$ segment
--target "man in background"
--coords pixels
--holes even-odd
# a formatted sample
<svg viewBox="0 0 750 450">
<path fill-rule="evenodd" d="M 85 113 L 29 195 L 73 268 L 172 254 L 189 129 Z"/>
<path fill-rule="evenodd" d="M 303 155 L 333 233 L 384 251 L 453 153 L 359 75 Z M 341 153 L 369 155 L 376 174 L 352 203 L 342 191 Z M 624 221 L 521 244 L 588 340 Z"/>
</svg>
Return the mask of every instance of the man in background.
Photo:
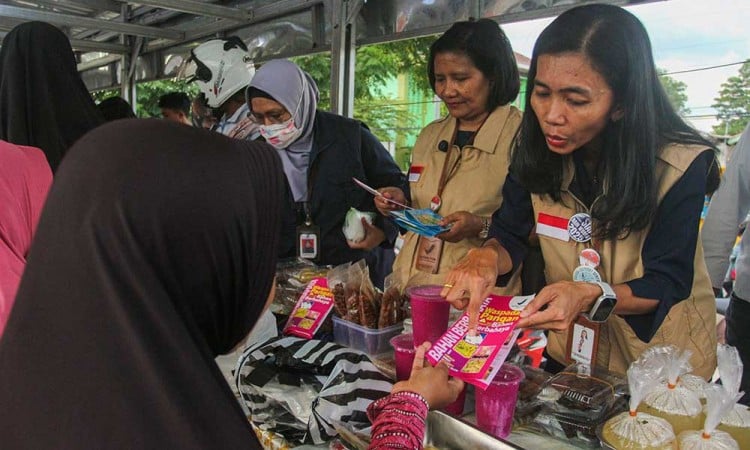
<svg viewBox="0 0 750 450">
<path fill-rule="evenodd" d="M 702 240 L 705 258 L 714 290 L 720 292 L 729 264 L 729 258 L 737 236 L 739 227 L 750 211 L 750 124 L 745 129 L 729 162 L 721 184 L 711 200 L 702 231 Z M 745 233 L 739 244 L 739 251 L 736 261 L 736 277 L 728 308 L 726 312 L 726 343 L 737 348 L 744 366 L 741 387 L 746 395 L 739 401 L 747 405 L 750 400 L 750 335 L 750 259 L 750 243 L 744 238 L 749 235 Z"/>
<path fill-rule="evenodd" d="M 165 119 L 190 126 L 192 126 L 190 115 L 191 102 L 188 96 L 183 92 L 172 92 L 161 96 L 159 99 L 158 106 L 161 110 L 162 117 Z"/>
<path fill-rule="evenodd" d="M 214 39 L 203 43 L 191 51 L 191 57 L 186 74 L 189 82 L 195 81 L 201 91 L 206 97 L 207 105 L 221 115 L 219 121 L 213 129 L 226 136 L 238 139 L 256 139 L 259 135 L 259 126 L 250 113 L 245 96 L 245 91 L 253 77 L 255 70 L 244 42 L 235 35 L 224 39 Z"/>
</svg>

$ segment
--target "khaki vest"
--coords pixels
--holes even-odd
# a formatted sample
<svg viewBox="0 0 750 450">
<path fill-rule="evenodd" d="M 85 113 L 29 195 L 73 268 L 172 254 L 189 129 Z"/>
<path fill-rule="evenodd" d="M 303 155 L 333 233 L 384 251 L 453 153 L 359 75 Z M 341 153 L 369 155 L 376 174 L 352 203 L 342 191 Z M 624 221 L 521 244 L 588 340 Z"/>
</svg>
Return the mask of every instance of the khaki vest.
<svg viewBox="0 0 750 450">
<path fill-rule="evenodd" d="M 694 278 L 690 296 L 673 306 L 649 343 L 642 342 L 622 317 L 613 314 L 606 323 L 602 324 L 597 355 L 597 365 L 623 375 L 629 366 L 646 348 L 661 344 L 673 344 L 680 348 L 692 350 L 691 363 L 695 374 L 708 378 L 712 376 L 716 366 L 715 301 L 703 255 L 701 240 L 697 239 L 694 263 Z M 601 264 L 598 269 L 603 280 L 614 286 L 643 276 L 642 249 L 649 229 L 631 233 L 624 239 L 601 242 Z M 545 263 L 546 283 L 572 279 L 572 273 L 579 264 L 579 253 L 588 245 L 571 240 L 567 242 L 544 236 L 538 236 Z M 677 182 L 692 162 L 706 148 L 695 145 L 669 145 L 663 149 L 657 160 L 656 168 L 659 204 L 672 186 Z M 561 202 L 554 202 L 547 196 L 531 195 L 536 218 L 541 212 L 566 219 L 579 212 L 588 212 L 587 208 L 567 190 L 574 175 L 573 159 L 568 157 L 564 176 Z M 560 362 L 566 361 L 567 332 L 551 332 L 547 349 L 551 356 Z"/>
<path fill-rule="evenodd" d="M 444 216 L 456 211 L 466 211 L 482 217 L 490 217 L 502 202 L 502 189 L 508 170 L 512 142 L 521 120 L 521 112 L 512 106 L 503 106 L 496 109 L 490 114 L 474 140 L 474 144 L 463 148 L 460 166 L 446 184 L 441 197 L 442 203 L 439 213 Z M 450 116 L 429 124 L 420 134 L 414 146 L 412 157 L 412 167 L 424 167 L 419 180 L 410 184 L 412 206 L 419 209 L 429 207 L 432 197 L 437 194 L 440 176 L 447 153 L 439 150 L 438 145 L 442 141 L 450 142 L 456 125 L 456 119 Z M 457 243 L 443 242 L 442 254 L 437 274 L 431 274 L 420 271 L 415 267 L 418 240 L 419 236 L 408 231 L 404 238 L 404 243 L 395 261 L 393 271 L 410 285 L 431 284 L 443 284 L 445 276 L 470 249 L 481 246 L 483 239 L 469 238 Z M 498 288 L 496 293 L 520 294 L 520 269 L 505 288 Z M 451 152 L 454 159 L 459 152 L 455 145 Z"/>
</svg>

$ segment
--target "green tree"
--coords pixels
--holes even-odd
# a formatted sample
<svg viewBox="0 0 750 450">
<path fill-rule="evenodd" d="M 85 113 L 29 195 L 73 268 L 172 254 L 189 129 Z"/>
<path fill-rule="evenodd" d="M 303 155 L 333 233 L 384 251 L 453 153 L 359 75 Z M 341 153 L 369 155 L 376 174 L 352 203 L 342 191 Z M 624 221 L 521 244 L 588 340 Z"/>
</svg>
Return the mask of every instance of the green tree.
<svg viewBox="0 0 750 450">
<path fill-rule="evenodd" d="M 750 120 L 750 60 L 746 60 L 741 67 L 737 76 L 733 76 L 721 85 L 719 95 L 712 106 L 717 110 L 717 117 L 720 123 L 713 127 L 714 133 L 724 135 L 722 134 L 732 135 L 741 133 Z"/>
<path fill-rule="evenodd" d="M 158 104 L 159 98 L 166 93 L 178 91 L 185 92 L 191 99 L 198 94 L 199 90 L 195 83 L 187 83 L 183 80 L 169 79 L 138 83 L 136 91 L 137 98 L 136 105 L 136 115 L 141 118 L 156 117 L 162 117 Z M 108 89 L 106 90 L 96 91 L 92 95 L 97 103 L 107 98 L 120 95 L 119 89 Z"/>
<path fill-rule="evenodd" d="M 393 99 L 385 96 L 384 89 L 388 82 L 396 78 L 401 74 L 408 74 L 410 88 L 426 93 L 432 92 L 427 77 L 427 63 L 430 45 L 434 40 L 433 36 L 357 47 L 355 70 L 356 76 L 354 98 L 354 117 L 366 123 L 381 141 L 395 141 L 399 130 L 403 125 L 413 121 L 407 105 L 393 105 Z M 331 57 L 329 52 L 312 55 L 292 58 L 297 64 L 310 74 L 317 84 L 320 92 L 319 108 L 325 110 L 330 109 L 330 79 Z"/>
<path fill-rule="evenodd" d="M 683 82 L 675 79 L 668 75 L 664 69 L 657 69 L 662 86 L 666 91 L 671 104 L 680 115 L 684 116 L 690 113 L 690 109 L 686 107 L 688 97 L 686 93 L 687 85 Z"/>
</svg>

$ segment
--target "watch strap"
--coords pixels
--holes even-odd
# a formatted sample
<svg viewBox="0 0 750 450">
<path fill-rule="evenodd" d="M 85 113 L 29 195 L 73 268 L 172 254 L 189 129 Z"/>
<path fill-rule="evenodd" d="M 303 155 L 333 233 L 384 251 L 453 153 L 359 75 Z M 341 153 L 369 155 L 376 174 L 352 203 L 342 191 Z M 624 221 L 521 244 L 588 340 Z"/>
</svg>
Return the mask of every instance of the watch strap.
<svg viewBox="0 0 750 450">
<path fill-rule="evenodd" d="M 599 320 L 595 320 L 596 313 L 601 304 L 602 304 L 603 300 L 608 298 L 616 300 L 616 295 L 613 289 L 608 283 L 604 282 L 591 282 L 592 284 L 596 284 L 602 289 L 602 293 L 595 301 L 590 311 L 582 314 L 585 317 L 589 320 L 593 322 L 604 322 L 611 314 L 611 310 L 607 318 Z"/>
</svg>

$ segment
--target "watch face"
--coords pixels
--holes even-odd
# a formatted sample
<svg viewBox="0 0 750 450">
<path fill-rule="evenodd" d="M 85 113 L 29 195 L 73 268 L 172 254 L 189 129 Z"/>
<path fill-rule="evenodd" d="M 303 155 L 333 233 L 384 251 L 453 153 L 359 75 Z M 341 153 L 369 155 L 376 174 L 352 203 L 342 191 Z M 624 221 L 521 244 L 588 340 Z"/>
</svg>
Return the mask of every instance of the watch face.
<svg viewBox="0 0 750 450">
<path fill-rule="evenodd" d="M 591 317 L 591 320 L 595 322 L 601 322 L 607 320 L 615 306 L 617 302 L 616 298 L 610 297 L 604 297 L 601 301 Z"/>
</svg>

